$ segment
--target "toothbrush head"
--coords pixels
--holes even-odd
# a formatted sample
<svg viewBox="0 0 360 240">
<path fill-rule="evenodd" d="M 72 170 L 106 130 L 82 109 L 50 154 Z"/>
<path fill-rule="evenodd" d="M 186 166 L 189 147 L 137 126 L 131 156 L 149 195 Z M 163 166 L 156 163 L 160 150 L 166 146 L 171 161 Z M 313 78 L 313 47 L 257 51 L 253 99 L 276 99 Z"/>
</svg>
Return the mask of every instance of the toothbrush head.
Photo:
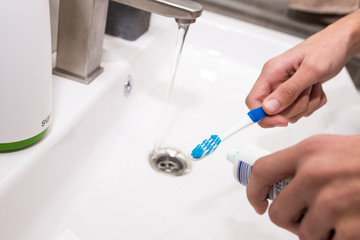
<svg viewBox="0 0 360 240">
<path fill-rule="evenodd" d="M 221 143 L 221 140 L 219 136 L 217 135 L 211 135 L 211 137 L 210 138 L 205 140 L 200 144 L 199 144 L 192 150 L 191 155 L 194 160 L 198 160 L 205 156 L 209 155 L 211 153 L 216 150 L 217 146 Z"/>
</svg>

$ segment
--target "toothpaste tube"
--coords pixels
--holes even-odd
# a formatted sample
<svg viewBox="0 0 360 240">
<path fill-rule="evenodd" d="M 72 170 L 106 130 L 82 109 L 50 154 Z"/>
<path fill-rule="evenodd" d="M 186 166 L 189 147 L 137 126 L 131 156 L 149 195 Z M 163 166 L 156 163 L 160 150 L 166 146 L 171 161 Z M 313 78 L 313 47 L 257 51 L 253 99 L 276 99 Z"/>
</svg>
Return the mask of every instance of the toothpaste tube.
<svg viewBox="0 0 360 240">
<path fill-rule="evenodd" d="M 230 150 L 227 154 L 227 159 L 233 163 L 233 173 L 236 180 L 242 185 L 247 186 L 249 181 L 253 165 L 257 159 L 264 156 L 270 154 L 267 151 L 254 145 L 250 145 L 240 150 Z M 282 189 L 286 187 L 291 180 L 290 178 L 281 181 L 271 186 L 269 192 L 267 196 L 268 199 L 273 200 L 278 196 Z"/>
</svg>

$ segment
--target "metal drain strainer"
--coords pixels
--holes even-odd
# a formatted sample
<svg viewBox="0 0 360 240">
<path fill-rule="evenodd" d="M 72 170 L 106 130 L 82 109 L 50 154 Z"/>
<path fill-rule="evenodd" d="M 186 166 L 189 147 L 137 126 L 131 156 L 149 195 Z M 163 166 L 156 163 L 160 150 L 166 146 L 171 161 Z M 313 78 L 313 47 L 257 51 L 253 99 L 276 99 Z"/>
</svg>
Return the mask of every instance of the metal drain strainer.
<svg viewBox="0 0 360 240">
<path fill-rule="evenodd" d="M 187 174 L 191 169 L 191 161 L 183 154 L 177 150 L 169 148 L 161 148 L 163 149 L 158 149 L 158 150 L 151 153 L 149 157 L 149 161 L 152 168 L 158 172 L 164 173 L 170 175 L 177 176 L 181 176 Z"/>
</svg>

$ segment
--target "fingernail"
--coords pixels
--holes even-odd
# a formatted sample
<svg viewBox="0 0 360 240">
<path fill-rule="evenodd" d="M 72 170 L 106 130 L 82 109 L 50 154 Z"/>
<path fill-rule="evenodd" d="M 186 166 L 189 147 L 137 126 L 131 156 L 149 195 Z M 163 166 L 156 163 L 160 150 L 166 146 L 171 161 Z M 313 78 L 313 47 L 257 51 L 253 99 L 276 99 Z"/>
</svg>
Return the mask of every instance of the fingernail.
<svg viewBox="0 0 360 240">
<path fill-rule="evenodd" d="M 277 112 L 280 108 L 280 103 L 275 99 L 271 99 L 267 101 L 264 104 L 265 110 L 266 110 L 271 113 L 273 113 Z"/>
</svg>

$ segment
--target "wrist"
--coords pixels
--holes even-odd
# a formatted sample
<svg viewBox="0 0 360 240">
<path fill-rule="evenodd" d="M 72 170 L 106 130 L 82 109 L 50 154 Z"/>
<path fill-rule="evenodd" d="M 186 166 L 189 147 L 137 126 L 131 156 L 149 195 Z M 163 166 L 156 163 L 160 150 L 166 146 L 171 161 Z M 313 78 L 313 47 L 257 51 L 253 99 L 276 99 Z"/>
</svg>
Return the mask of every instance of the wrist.
<svg viewBox="0 0 360 240">
<path fill-rule="evenodd" d="M 360 53 L 360 9 L 359 9 L 350 14 L 342 19 L 341 18 L 340 27 L 339 31 L 343 30 L 344 34 L 344 41 L 346 42 L 347 46 L 347 58 L 349 59 L 355 55 Z"/>
</svg>

